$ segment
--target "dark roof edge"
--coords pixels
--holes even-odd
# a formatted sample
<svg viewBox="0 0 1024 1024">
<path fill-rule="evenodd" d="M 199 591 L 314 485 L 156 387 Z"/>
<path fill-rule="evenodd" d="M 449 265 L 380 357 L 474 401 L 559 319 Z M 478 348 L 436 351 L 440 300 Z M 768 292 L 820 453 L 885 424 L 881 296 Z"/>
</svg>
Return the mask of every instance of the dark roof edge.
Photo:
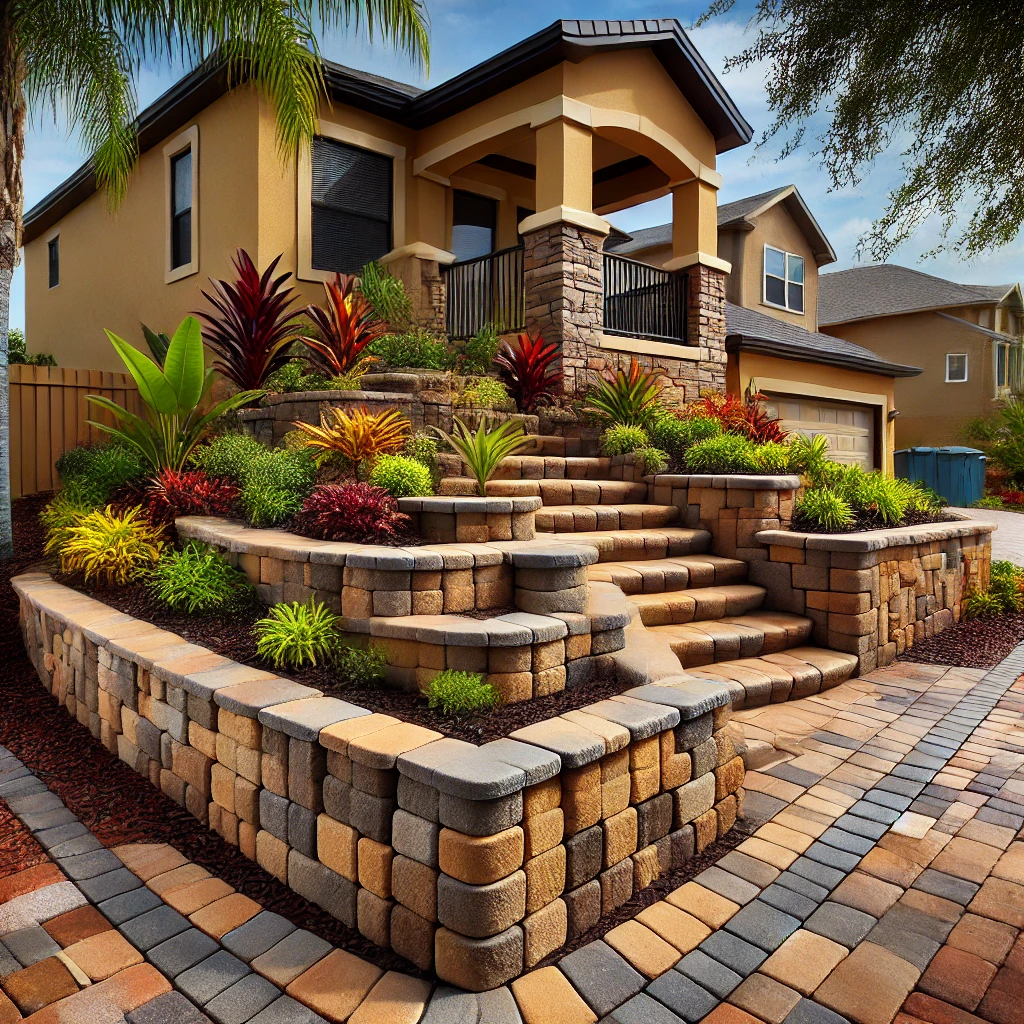
<svg viewBox="0 0 1024 1024">
<path fill-rule="evenodd" d="M 928 305 L 871 314 L 844 319 L 828 320 L 822 319 L 819 312 L 818 326 L 834 326 L 862 322 L 890 317 L 895 317 L 930 312 L 939 313 L 945 310 L 992 304 L 994 300 L 990 299 L 980 298 L 976 300 Z"/>
<path fill-rule="evenodd" d="M 866 364 L 865 361 L 856 357 L 839 353 L 810 349 L 780 341 L 773 341 L 740 334 L 729 334 L 727 338 L 727 347 L 731 352 L 740 349 L 796 361 L 813 362 L 892 377 L 911 377 L 919 375 L 924 371 L 920 368 L 901 364 L 890 363 L 880 359 Z"/>
<path fill-rule="evenodd" d="M 758 209 L 718 224 L 719 229 L 727 228 L 752 229 L 753 224 L 751 219 L 754 215 L 781 203 L 786 203 L 792 199 L 797 205 L 797 211 L 789 212 L 813 248 L 816 261 L 819 266 L 826 265 L 837 261 L 837 256 L 826 235 L 795 185 L 782 187 Z"/>
</svg>

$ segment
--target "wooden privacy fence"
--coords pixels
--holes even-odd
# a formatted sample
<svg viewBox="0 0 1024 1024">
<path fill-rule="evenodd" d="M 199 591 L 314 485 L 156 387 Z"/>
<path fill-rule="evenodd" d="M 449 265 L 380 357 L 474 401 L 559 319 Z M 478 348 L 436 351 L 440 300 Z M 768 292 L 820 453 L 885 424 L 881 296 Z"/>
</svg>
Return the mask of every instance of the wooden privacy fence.
<svg viewBox="0 0 1024 1024">
<path fill-rule="evenodd" d="M 10 366 L 10 467 L 12 496 L 16 497 L 59 488 L 61 483 L 53 464 L 64 451 L 80 445 L 99 442 L 106 436 L 85 421 L 113 422 L 110 414 L 86 401 L 86 395 L 94 394 L 109 398 L 136 414 L 140 413 L 140 400 L 134 381 L 127 373 L 14 364 Z"/>
</svg>

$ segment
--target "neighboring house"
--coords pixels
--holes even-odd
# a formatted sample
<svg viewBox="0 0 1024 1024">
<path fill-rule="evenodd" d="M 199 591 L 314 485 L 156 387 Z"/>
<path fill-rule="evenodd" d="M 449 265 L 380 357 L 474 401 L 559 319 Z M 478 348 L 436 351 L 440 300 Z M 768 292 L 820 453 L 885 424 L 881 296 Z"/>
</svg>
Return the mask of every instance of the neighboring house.
<svg viewBox="0 0 1024 1024">
<path fill-rule="evenodd" d="M 895 265 L 881 263 L 820 276 L 819 324 L 829 333 L 872 350 L 885 358 L 923 367 L 920 376 L 899 380 L 896 390 L 897 405 L 896 440 L 899 447 L 943 445 L 961 443 L 960 428 L 967 418 L 992 414 L 1000 402 L 1022 391 L 1021 345 L 1024 328 L 1024 309 L 1020 285 L 964 285 Z"/>
<path fill-rule="evenodd" d="M 768 396 L 771 411 L 780 416 L 787 430 L 827 435 L 835 459 L 891 472 L 894 442 L 895 380 L 914 376 L 921 371 L 894 358 L 883 357 L 861 345 L 819 333 L 819 283 L 827 280 L 818 268 L 836 261 L 835 253 L 795 186 L 789 185 L 717 208 L 718 253 L 732 268 L 725 285 L 726 307 L 727 388 L 740 395 L 751 383 Z M 606 247 L 616 253 L 660 267 L 671 256 L 671 223 L 633 232 L 628 238 L 611 237 Z"/>
</svg>

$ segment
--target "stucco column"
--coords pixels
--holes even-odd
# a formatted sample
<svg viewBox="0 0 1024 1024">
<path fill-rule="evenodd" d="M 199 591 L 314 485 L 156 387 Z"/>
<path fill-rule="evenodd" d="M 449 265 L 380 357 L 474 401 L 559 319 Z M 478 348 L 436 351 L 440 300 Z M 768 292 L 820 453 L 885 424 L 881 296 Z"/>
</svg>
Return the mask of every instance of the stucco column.
<svg viewBox="0 0 1024 1024">
<path fill-rule="evenodd" d="M 592 212 L 592 135 L 589 128 L 559 118 L 536 129 L 537 176 L 536 181 L 536 213 L 518 225 L 524 240 L 524 278 L 527 330 L 559 345 L 562 354 L 563 390 L 569 396 L 583 395 L 588 389 L 587 370 L 598 357 L 598 339 L 603 326 L 602 246 L 611 226 Z"/>
</svg>

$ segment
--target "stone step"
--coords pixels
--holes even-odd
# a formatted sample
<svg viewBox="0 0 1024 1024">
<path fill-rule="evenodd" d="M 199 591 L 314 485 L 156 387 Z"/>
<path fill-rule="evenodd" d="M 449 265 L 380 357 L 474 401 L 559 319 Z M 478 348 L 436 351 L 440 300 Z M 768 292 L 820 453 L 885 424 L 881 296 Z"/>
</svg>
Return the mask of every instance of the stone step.
<svg viewBox="0 0 1024 1024">
<path fill-rule="evenodd" d="M 711 544 L 711 534 L 704 530 L 670 526 L 659 528 L 644 528 L 628 530 L 604 530 L 549 534 L 551 540 L 591 545 L 597 549 L 600 563 L 614 562 L 626 559 L 639 560 L 654 560 L 663 558 L 697 554 L 707 551 Z"/>
<path fill-rule="evenodd" d="M 708 620 L 720 620 L 727 616 L 744 616 L 761 606 L 766 592 L 764 588 L 747 584 L 730 584 L 721 586 L 710 586 L 656 593 L 640 593 L 631 595 L 629 599 L 639 610 L 641 619 L 648 628 L 654 627 L 687 624 Z"/>
<path fill-rule="evenodd" d="M 555 533 L 595 532 L 655 528 L 674 524 L 679 519 L 679 509 L 674 506 L 647 504 L 629 504 L 607 505 L 599 504 L 543 506 L 536 514 L 536 532 Z"/>
<path fill-rule="evenodd" d="M 724 662 L 688 669 L 688 675 L 725 684 L 731 690 L 734 710 L 807 697 L 839 685 L 854 675 L 857 668 L 857 658 L 850 654 L 811 647 L 796 647 L 785 652 Z"/>
<path fill-rule="evenodd" d="M 651 627 L 653 632 L 667 637 L 683 668 L 688 670 L 721 662 L 732 662 L 740 659 L 778 656 L 784 653 L 792 657 L 791 652 L 809 639 L 812 631 L 812 621 L 804 617 L 780 612 L 761 611 L 753 614 L 722 616 L 716 621 L 696 621 L 686 624 L 666 624 Z"/>
<path fill-rule="evenodd" d="M 609 562 L 602 562 L 588 567 L 588 578 L 592 581 L 605 581 L 615 583 L 626 595 L 652 594 L 698 587 L 707 587 L 746 582 L 749 567 L 744 561 L 706 554 L 656 559 Z"/>
<path fill-rule="evenodd" d="M 493 479 L 516 480 L 567 479 L 582 480 L 621 479 L 626 468 L 632 476 L 633 464 L 624 465 L 622 458 L 614 459 L 603 457 L 569 456 L 543 453 L 537 454 L 519 454 L 505 458 L 498 464 Z M 443 477 L 460 477 L 465 475 L 465 468 L 459 456 L 453 453 L 442 452 L 438 457 Z"/>
<path fill-rule="evenodd" d="M 487 496 L 540 496 L 545 505 L 571 505 L 645 503 L 648 495 L 648 489 L 646 483 L 619 480 L 521 479 L 491 479 L 486 486 Z M 476 495 L 478 490 L 476 481 L 468 477 L 449 477 L 441 480 L 439 490 L 440 495 Z"/>
</svg>

